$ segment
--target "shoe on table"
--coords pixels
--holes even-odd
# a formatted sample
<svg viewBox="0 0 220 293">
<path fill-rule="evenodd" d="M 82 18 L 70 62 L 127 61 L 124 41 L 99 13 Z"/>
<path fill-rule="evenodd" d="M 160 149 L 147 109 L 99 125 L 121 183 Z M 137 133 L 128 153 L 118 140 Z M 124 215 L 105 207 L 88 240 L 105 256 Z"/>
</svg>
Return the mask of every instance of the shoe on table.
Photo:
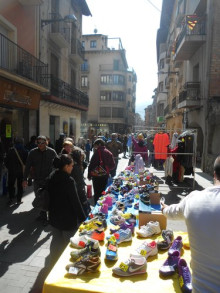
<svg viewBox="0 0 220 293">
<path fill-rule="evenodd" d="M 71 259 L 72 261 L 76 261 L 81 257 L 86 256 L 84 255 L 96 256 L 100 256 L 101 254 L 101 253 L 98 241 L 94 242 L 95 241 L 91 241 L 85 246 L 86 247 L 80 250 L 77 250 L 71 251 L 70 256 L 71 254 Z"/>
<path fill-rule="evenodd" d="M 135 251 L 136 252 L 131 253 L 130 257 L 131 256 L 142 256 L 146 258 L 146 260 L 149 256 L 153 256 L 158 254 L 158 252 L 157 243 L 154 241 L 148 243 L 146 240 L 145 242 L 138 247 Z"/>
<path fill-rule="evenodd" d="M 164 250 L 168 249 L 171 245 L 174 237 L 173 235 L 173 231 L 171 230 L 162 230 L 162 236 L 163 240 L 162 241 L 158 241 L 157 244 L 159 250 Z"/>
<path fill-rule="evenodd" d="M 121 262 L 119 266 L 112 269 L 113 273 L 119 276 L 126 277 L 128 277 L 132 275 L 142 274 L 146 273 L 147 267 L 147 263 L 145 257 L 139 256 L 140 257 L 134 256 L 133 256 L 124 262 Z"/>
<path fill-rule="evenodd" d="M 147 237 L 149 237 L 153 235 L 161 233 L 161 231 L 160 226 L 158 221 L 152 222 L 154 221 L 151 221 L 146 224 L 148 225 L 145 225 L 141 226 L 139 230 L 137 231 L 137 235 L 144 238 Z"/>
<path fill-rule="evenodd" d="M 159 273 L 164 276 L 166 276 L 173 275 L 175 272 L 177 268 L 179 260 L 180 260 L 180 255 L 178 251 L 174 251 L 173 254 L 169 255 L 168 256 L 167 260 L 164 263 L 159 270 Z"/>
<path fill-rule="evenodd" d="M 180 255 L 181 250 L 183 246 L 182 238 L 183 237 L 179 236 L 177 237 L 176 237 L 168 251 L 169 256 L 170 255 L 174 253 L 176 251 L 178 251 Z"/>
<path fill-rule="evenodd" d="M 76 235 L 70 238 L 70 243 L 72 247 L 77 248 L 85 248 L 85 247 L 90 241 L 97 242 L 95 241 L 99 242 L 96 240 L 91 238 L 87 235 L 82 235 L 80 236 Z"/>
<path fill-rule="evenodd" d="M 179 278 L 179 282 L 182 292 L 187 293 L 193 292 L 192 291 L 192 279 L 190 271 L 185 260 L 184 259 L 180 259 L 178 263 L 178 270 Z"/>
<path fill-rule="evenodd" d="M 118 230 L 115 234 L 114 232 L 115 239 L 116 237 L 117 244 L 119 244 L 123 242 L 127 242 L 132 240 L 132 233 L 130 229 L 128 228 L 125 230 L 122 229 Z M 113 236 L 109 236 L 108 235 L 107 240 L 112 237 Z"/>
<path fill-rule="evenodd" d="M 108 240 L 106 252 L 105 258 L 109 260 L 113 260 L 114 261 L 118 259 L 118 248 L 117 241 L 114 235 L 112 236 L 111 236 Z"/>
<path fill-rule="evenodd" d="M 84 231 L 80 232 L 79 236 L 80 234 L 80 236 L 85 235 L 91 238 L 99 241 L 103 241 L 105 239 L 105 235 L 104 231 L 94 230 L 86 231 L 88 230 L 82 230 Z"/>
<path fill-rule="evenodd" d="M 119 225 L 125 222 L 125 219 L 121 216 L 113 215 L 112 217 L 111 215 L 110 222 L 115 225 Z"/>
<path fill-rule="evenodd" d="M 104 230 L 104 226 L 102 221 L 96 219 L 96 220 L 90 222 L 86 224 L 81 224 L 79 227 L 79 231 L 81 232 L 85 230 L 89 231 L 94 230 L 98 230 L 102 231 Z"/>
<path fill-rule="evenodd" d="M 85 272 L 97 272 L 101 264 L 101 261 L 99 257 L 98 256 L 96 257 L 89 255 L 87 255 L 78 261 L 73 264 L 70 264 L 66 266 L 66 270 L 67 270 L 69 274 L 78 275 L 80 275 L 84 273 Z"/>
</svg>

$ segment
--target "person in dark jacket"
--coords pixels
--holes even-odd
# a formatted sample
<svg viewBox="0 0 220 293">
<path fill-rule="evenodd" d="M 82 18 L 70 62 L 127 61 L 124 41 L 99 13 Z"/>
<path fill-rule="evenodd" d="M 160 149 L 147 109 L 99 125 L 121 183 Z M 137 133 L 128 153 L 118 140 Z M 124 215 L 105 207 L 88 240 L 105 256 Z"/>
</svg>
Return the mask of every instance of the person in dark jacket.
<svg viewBox="0 0 220 293">
<path fill-rule="evenodd" d="M 23 178 L 23 168 L 26 162 L 27 156 L 28 156 L 28 152 L 24 147 L 23 142 L 23 138 L 16 138 L 15 141 L 14 147 L 10 148 L 7 154 L 4 162 L 6 167 L 8 170 L 8 188 L 9 198 L 8 205 L 11 205 L 15 196 L 15 183 L 17 180 L 17 192 L 16 196 L 17 200 L 17 204 L 21 204 L 22 203 L 21 199 L 23 194 L 23 188 L 22 184 Z"/>
<path fill-rule="evenodd" d="M 59 257 L 65 247 L 69 242 L 70 237 L 74 235 L 77 230 L 79 224 L 86 219 L 86 217 L 77 192 L 75 182 L 71 175 L 72 170 L 74 166 L 73 160 L 71 156 L 67 154 L 63 154 L 55 158 L 53 164 L 57 169 L 51 173 L 47 182 L 47 189 L 49 193 L 50 200 L 49 209 L 49 224 L 53 227 L 51 227 L 53 238 L 51 244 L 51 253 L 56 255 L 56 257 L 53 256 L 53 263 Z"/>
<path fill-rule="evenodd" d="M 85 183 L 83 173 L 84 172 L 82 162 L 82 152 L 83 152 L 80 148 L 73 146 L 72 142 L 68 141 L 64 141 L 63 146 L 63 150 L 62 148 L 61 154 L 70 154 L 73 159 L 74 163 L 74 167 L 72 170 L 71 175 L 75 181 L 78 194 L 82 205 L 87 216 L 89 214 L 90 210 L 90 206 L 86 196 Z"/>
<path fill-rule="evenodd" d="M 90 163 L 88 167 L 88 179 L 91 180 L 92 178 L 94 193 L 94 200 L 95 204 L 96 204 L 103 191 L 105 190 L 108 180 L 109 172 L 115 168 L 115 163 L 113 155 L 110 151 L 106 149 L 104 141 L 101 139 L 97 139 L 94 143 L 93 147 L 94 151 L 93 155 L 91 158 Z M 103 166 L 106 171 L 107 174 L 104 176 L 96 177 L 92 177 L 91 171 L 92 172 L 100 163 L 100 156 L 103 163 Z"/>
<path fill-rule="evenodd" d="M 50 173 L 52 172 L 53 168 L 53 161 L 54 159 L 57 155 L 55 150 L 47 146 L 46 141 L 46 137 L 44 136 L 38 136 L 37 139 L 37 143 L 38 147 L 31 150 L 28 155 L 25 168 L 23 182 L 23 187 L 26 188 L 27 186 L 27 179 L 31 170 L 34 181 L 34 185 L 33 183 L 35 195 L 36 197 L 36 193 L 39 188 L 43 188 L 45 186 L 46 180 Z M 42 211 L 41 210 L 39 217 L 36 219 L 41 220 L 42 220 L 44 225 L 48 224 L 47 223 L 47 216 L 46 212 Z"/>
<path fill-rule="evenodd" d="M 119 157 L 119 153 L 120 155 L 123 151 L 123 147 L 122 143 L 118 140 L 117 135 L 116 133 L 112 133 L 111 138 L 106 144 L 106 148 L 113 154 L 115 163 L 115 167 L 110 173 L 112 177 L 113 178 L 116 174 Z"/>
</svg>

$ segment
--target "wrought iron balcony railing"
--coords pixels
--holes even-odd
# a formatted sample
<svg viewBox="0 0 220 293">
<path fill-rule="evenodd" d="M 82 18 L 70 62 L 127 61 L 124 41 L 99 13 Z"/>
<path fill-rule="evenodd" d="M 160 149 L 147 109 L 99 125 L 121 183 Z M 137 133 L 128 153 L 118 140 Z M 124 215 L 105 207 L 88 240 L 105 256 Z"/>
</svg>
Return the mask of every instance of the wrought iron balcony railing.
<svg viewBox="0 0 220 293">
<path fill-rule="evenodd" d="M 70 27 L 63 21 L 59 22 L 55 22 L 51 24 L 51 33 L 60 33 L 66 41 L 70 44 Z M 53 20 L 60 19 L 63 17 L 58 13 L 51 13 L 51 19 Z"/>
<path fill-rule="evenodd" d="M 184 18 L 186 19 L 185 22 L 184 26 L 183 26 L 179 35 L 176 42 L 176 49 L 175 49 L 177 52 L 179 45 L 180 45 L 182 41 L 185 36 L 200 35 L 205 35 L 206 33 L 206 21 L 198 18 L 198 20 L 195 24 L 194 27 L 190 27 L 189 23 L 187 21 L 187 16 Z"/>
<path fill-rule="evenodd" d="M 0 33 L 0 68 L 6 70 L 11 73 L 21 76 L 34 82 L 46 88 L 48 87 L 47 81 L 44 77 L 48 72 L 48 65 L 47 65 L 22 48 Z"/>
<path fill-rule="evenodd" d="M 52 75 L 47 75 L 47 78 L 49 82 L 49 86 L 50 92 L 51 95 L 57 97 L 55 98 L 59 98 L 61 104 L 65 104 L 65 102 L 69 102 L 75 107 L 80 109 L 83 108 L 88 108 L 89 102 L 88 95 L 73 87 L 69 84 L 60 79 L 55 77 Z"/>
<path fill-rule="evenodd" d="M 200 100 L 200 82 L 187 82 L 186 84 L 185 82 L 183 89 L 179 94 L 179 103 L 180 103 L 186 100 Z"/>
</svg>

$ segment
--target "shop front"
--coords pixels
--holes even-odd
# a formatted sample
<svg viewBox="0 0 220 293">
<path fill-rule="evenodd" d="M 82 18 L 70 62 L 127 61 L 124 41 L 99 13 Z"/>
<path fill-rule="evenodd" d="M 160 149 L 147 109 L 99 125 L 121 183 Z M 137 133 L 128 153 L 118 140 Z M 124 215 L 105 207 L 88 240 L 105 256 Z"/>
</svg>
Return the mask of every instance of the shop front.
<svg viewBox="0 0 220 293">
<path fill-rule="evenodd" d="M 29 141 L 29 137 L 37 133 L 38 129 L 37 113 L 39 108 L 40 98 L 40 92 L 31 89 L 25 86 L 6 79 L 0 77 L 0 134 L 4 149 L 7 151 L 11 144 L 14 138 L 19 136 L 24 138 L 25 143 Z"/>
</svg>

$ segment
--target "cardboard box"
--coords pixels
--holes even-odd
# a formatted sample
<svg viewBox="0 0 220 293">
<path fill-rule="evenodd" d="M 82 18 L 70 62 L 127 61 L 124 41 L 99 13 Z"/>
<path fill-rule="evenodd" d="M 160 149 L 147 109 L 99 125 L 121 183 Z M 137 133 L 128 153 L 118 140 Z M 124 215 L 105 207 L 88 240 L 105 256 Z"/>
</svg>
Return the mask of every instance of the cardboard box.
<svg viewBox="0 0 220 293">
<path fill-rule="evenodd" d="M 151 204 L 156 205 L 160 204 L 160 193 L 150 193 L 150 200 Z"/>
<path fill-rule="evenodd" d="M 149 213 L 147 213 L 139 211 L 139 227 L 147 224 L 148 222 L 153 221 L 158 221 L 160 225 L 161 230 L 165 230 L 167 226 L 167 219 L 161 212 L 153 213 L 155 212 Z"/>
</svg>

